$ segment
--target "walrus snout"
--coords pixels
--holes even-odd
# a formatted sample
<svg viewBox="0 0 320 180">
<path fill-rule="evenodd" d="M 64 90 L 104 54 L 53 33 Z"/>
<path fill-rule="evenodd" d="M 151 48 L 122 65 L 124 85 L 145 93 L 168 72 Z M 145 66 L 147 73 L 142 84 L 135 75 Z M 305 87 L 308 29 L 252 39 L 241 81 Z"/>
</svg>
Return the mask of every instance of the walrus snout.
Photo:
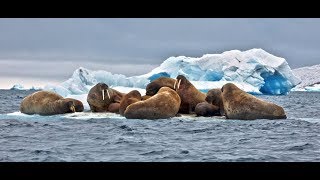
<svg viewBox="0 0 320 180">
<path fill-rule="evenodd" d="M 105 91 L 107 91 L 107 94 L 110 100 L 110 95 L 108 90 L 109 88 L 109 86 L 107 84 L 103 83 L 98 83 L 97 86 L 99 86 L 100 92 L 101 90 L 102 100 L 105 100 Z"/>
<path fill-rule="evenodd" d="M 68 109 L 72 112 L 70 113 L 75 113 L 76 111 L 75 105 L 73 101 L 72 102 L 71 100 L 67 102 Z"/>
<path fill-rule="evenodd" d="M 104 102 L 105 98 L 105 92 L 106 90 L 109 100 L 110 98 L 110 94 L 108 89 L 103 89 L 102 92 L 102 99 Z"/>
<path fill-rule="evenodd" d="M 109 99 L 111 99 L 109 91 L 109 89 L 105 89 L 101 90 L 102 92 L 102 99 L 104 102 L 105 98 L 105 90 L 107 93 L 107 95 Z"/>
<path fill-rule="evenodd" d="M 66 100 L 70 100 L 73 101 L 73 104 L 75 108 L 75 112 L 82 112 L 84 109 L 83 103 L 81 101 L 74 99 L 70 98 L 66 98 Z"/>
<path fill-rule="evenodd" d="M 179 90 L 180 88 L 181 83 L 184 84 L 189 83 L 186 77 L 182 75 L 178 75 L 176 78 L 175 85 L 174 83 L 174 88 L 175 90 Z"/>
<path fill-rule="evenodd" d="M 73 104 L 70 109 L 72 112 L 73 113 L 77 112 L 76 111 L 75 106 Z"/>
</svg>

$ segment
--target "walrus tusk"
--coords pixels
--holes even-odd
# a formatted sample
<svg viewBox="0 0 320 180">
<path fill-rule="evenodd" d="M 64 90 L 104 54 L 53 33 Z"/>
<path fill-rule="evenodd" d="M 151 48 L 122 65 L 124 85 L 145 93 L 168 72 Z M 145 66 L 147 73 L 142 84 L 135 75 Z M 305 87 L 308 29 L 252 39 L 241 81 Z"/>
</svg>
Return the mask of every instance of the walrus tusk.
<svg viewBox="0 0 320 180">
<path fill-rule="evenodd" d="M 175 89 L 175 88 L 177 80 L 175 80 L 174 87 L 174 91 Z"/>
<path fill-rule="evenodd" d="M 104 100 L 105 99 L 104 90 L 102 90 L 102 99 Z"/>
<path fill-rule="evenodd" d="M 177 87 L 177 91 L 179 89 L 181 81 L 181 79 L 179 79 Z"/>
<path fill-rule="evenodd" d="M 109 99 L 111 99 L 110 96 L 108 89 L 107 90 L 107 94 Z"/>
<path fill-rule="evenodd" d="M 72 112 L 76 112 L 75 108 L 72 104 L 71 108 Z"/>
</svg>

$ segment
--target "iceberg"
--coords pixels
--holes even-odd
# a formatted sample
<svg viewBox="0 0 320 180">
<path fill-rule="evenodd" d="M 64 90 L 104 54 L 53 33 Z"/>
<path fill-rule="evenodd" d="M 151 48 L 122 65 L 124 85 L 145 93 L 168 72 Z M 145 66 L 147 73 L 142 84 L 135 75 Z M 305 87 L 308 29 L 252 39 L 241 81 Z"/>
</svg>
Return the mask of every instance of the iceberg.
<svg viewBox="0 0 320 180">
<path fill-rule="evenodd" d="M 98 71 L 92 71 L 82 67 L 75 70 L 71 78 L 64 82 L 59 85 L 47 85 L 43 88 L 46 90 L 50 90 L 59 94 L 65 97 L 66 96 L 71 94 L 76 95 L 87 94 L 92 87 L 96 84 L 100 82 L 105 83 L 112 88 L 116 86 L 121 87 L 129 87 L 144 88 L 151 81 L 145 78 L 133 76 L 134 77 L 126 77 L 125 75 L 117 74 L 113 74 L 109 72 L 100 70 Z"/>
<path fill-rule="evenodd" d="M 44 89 L 53 91 L 63 96 L 87 94 L 91 87 L 100 82 L 106 83 L 111 87 L 135 88 L 145 89 L 146 85 L 155 79 L 163 76 L 174 78 L 180 74 L 185 76 L 201 91 L 205 92 L 213 88 L 220 88 L 225 84 L 229 82 L 234 83 L 243 90 L 250 93 L 259 94 L 280 95 L 289 93 L 292 89 L 300 83 L 301 79 L 295 76 L 292 71 L 287 62 L 284 58 L 277 57 L 261 49 L 252 49 L 245 51 L 233 50 L 224 52 L 221 54 L 206 54 L 201 57 L 191 57 L 181 56 L 168 58 L 158 67 L 146 74 L 128 77 L 121 74 L 113 74 L 104 70 L 94 71 L 81 67 L 74 71 L 72 77 L 59 85 L 47 85 Z"/>
<path fill-rule="evenodd" d="M 292 89 L 292 91 L 320 91 L 320 64 L 317 65 L 304 67 L 293 69 L 293 73 L 298 77 L 301 79 L 301 83 Z"/>
<path fill-rule="evenodd" d="M 20 84 L 15 84 L 14 86 L 9 89 L 12 90 L 27 90 L 24 88 L 25 87 Z"/>
<path fill-rule="evenodd" d="M 36 87 L 32 86 L 31 88 L 25 88 L 23 85 L 19 84 L 15 84 L 14 86 L 9 89 L 12 90 L 40 90 L 41 88 L 40 87 Z"/>
</svg>

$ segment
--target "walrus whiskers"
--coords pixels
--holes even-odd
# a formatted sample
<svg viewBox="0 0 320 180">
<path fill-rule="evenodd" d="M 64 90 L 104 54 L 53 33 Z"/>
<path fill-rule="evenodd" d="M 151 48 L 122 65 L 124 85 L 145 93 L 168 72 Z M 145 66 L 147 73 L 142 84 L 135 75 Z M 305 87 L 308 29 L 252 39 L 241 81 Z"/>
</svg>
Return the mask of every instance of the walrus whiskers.
<svg viewBox="0 0 320 180">
<path fill-rule="evenodd" d="M 103 99 L 102 97 L 103 101 L 105 99 L 104 90 L 102 90 L 102 95 Z"/>
<path fill-rule="evenodd" d="M 107 90 L 107 94 L 109 99 L 111 99 L 110 96 L 108 89 Z"/>
</svg>

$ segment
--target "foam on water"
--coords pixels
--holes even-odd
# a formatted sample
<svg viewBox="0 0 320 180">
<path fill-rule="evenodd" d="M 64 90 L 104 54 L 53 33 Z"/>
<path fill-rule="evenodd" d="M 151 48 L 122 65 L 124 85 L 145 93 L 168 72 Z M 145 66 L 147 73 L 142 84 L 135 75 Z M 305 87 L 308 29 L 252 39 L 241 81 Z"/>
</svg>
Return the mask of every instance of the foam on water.
<svg viewBox="0 0 320 180">
<path fill-rule="evenodd" d="M 6 114 L 0 114 L 0 119 L 9 119 L 30 120 L 42 120 L 63 119 L 72 119 L 81 120 L 102 119 L 126 119 L 125 117 L 115 113 L 105 112 L 96 113 L 90 112 L 78 112 L 65 114 L 48 116 L 34 115 L 30 115 L 22 113 L 19 111 L 15 112 Z M 174 117 L 167 119 L 161 119 L 164 120 L 174 120 L 195 121 L 206 121 L 204 122 L 216 120 L 222 121 L 220 120 L 225 120 L 225 116 L 214 116 L 209 118 L 207 117 L 198 117 L 197 118 L 195 114 L 180 114 L 180 116 Z M 142 119 L 145 120 L 149 120 L 147 119 Z"/>
</svg>

